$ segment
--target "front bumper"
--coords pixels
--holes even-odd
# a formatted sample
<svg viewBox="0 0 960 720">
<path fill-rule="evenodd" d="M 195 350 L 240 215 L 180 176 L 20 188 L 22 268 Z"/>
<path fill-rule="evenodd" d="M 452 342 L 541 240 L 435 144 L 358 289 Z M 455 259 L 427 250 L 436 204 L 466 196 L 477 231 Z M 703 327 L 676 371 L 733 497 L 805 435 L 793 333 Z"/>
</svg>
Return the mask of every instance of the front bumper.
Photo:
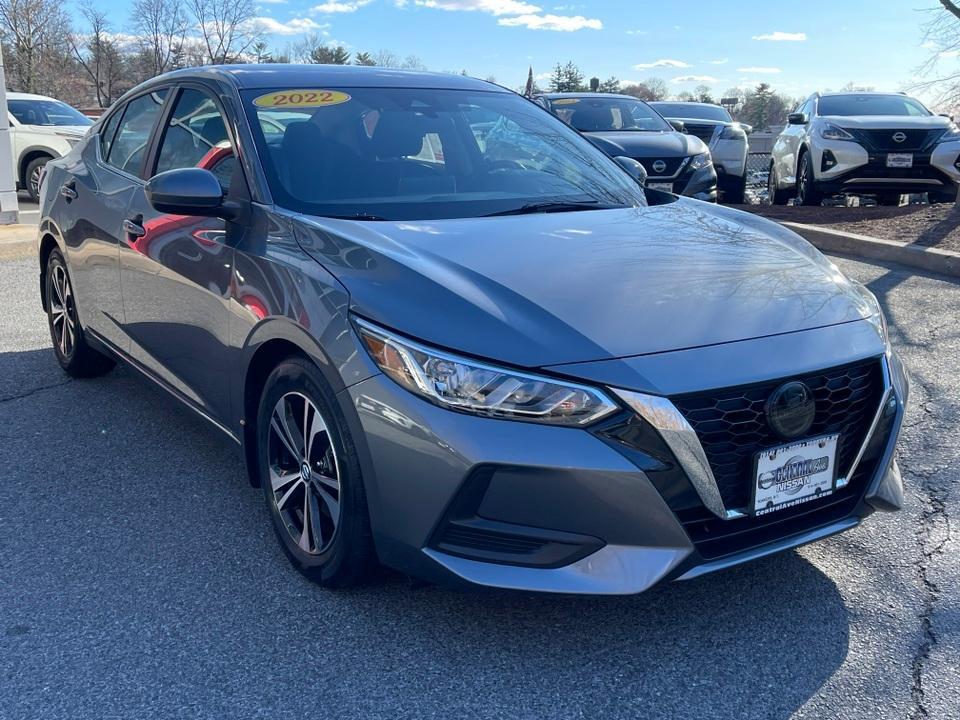
<svg viewBox="0 0 960 720">
<path fill-rule="evenodd" d="M 649 427 L 624 436 L 610 431 L 638 420 L 631 410 L 589 429 L 572 429 L 484 418 L 444 410 L 413 396 L 380 374 L 344 390 L 340 400 L 352 410 L 362 432 L 361 457 L 377 552 L 384 564 L 433 582 L 564 593 L 635 594 L 665 580 L 690 578 L 847 530 L 876 509 L 891 510 L 902 504 L 902 486 L 893 455 L 907 393 L 906 377 L 894 356 L 885 360 L 885 382 L 897 403 L 885 422 L 883 436 L 858 479 L 838 502 L 811 512 L 777 512 L 758 525 L 755 518 L 724 519 L 696 517 L 697 487 L 665 438 Z M 828 365 L 877 352 L 862 332 L 837 345 L 836 333 L 813 332 L 739 344 L 748 354 L 795 342 L 798 348 L 822 347 Z M 716 527 L 742 529 L 743 542 L 732 542 L 720 552 L 700 552 L 701 535 Z M 806 370 L 804 352 L 784 355 L 783 378 Z M 700 360 L 731 349 L 707 349 Z"/>
<path fill-rule="evenodd" d="M 811 150 L 818 190 L 830 194 L 845 193 L 921 193 L 931 191 L 954 191 L 960 180 L 960 173 L 955 164 L 960 158 L 960 141 L 943 142 L 920 150 L 905 150 L 913 155 L 913 168 L 890 168 L 886 166 L 888 152 L 865 147 L 856 142 L 848 141 L 821 141 Z M 826 153 L 831 163 L 824 163 Z"/>
</svg>

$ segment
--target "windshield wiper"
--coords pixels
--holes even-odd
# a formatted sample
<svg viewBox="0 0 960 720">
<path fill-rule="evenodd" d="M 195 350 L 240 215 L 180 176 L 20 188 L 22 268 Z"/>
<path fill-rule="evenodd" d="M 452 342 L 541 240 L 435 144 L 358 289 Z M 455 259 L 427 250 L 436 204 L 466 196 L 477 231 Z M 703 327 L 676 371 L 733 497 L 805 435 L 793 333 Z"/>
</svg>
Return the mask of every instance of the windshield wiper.
<svg viewBox="0 0 960 720">
<path fill-rule="evenodd" d="M 486 217 L 557 212 L 565 212 L 608 209 L 623 207 L 619 205 L 601 204 L 597 199 L 587 201 L 548 201 L 525 204 L 519 207 L 487 214 Z"/>
</svg>

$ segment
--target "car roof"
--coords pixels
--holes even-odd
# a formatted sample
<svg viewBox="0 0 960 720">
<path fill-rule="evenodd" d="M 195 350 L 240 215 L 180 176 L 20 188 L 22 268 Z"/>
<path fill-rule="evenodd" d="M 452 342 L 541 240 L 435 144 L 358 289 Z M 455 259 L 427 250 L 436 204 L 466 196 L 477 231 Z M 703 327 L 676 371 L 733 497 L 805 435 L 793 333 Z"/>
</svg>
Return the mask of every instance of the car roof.
<svg viewBox="0 0 960 720">
<path fill-rule="evenodd" d="M 657 101 L 649 101 L 649 104 L 653 106 L 665 104 L 689 106 L 698 106 L 717 107 L 723 109 L 723 106 L 716 103 L 703 103 L 696 101 L 685 101 L 663 100 L 659 100 Z"/>
<path fill-rule="evenodd" d="M 55 98 L 50 97 L 37 94 L 18 92 L 6 92 L 6 99 L 21 100 L 55 100 Z"/>
<path fill-rule="evenodd" d="M 508 93 L 512 91 L 490 82 L 455 74 L 361 66 L 310 64 L 284 64 L 264 63 L 209 66 L 174 71 L 155 78 L 151 83 L 172 79 L 205 78 L 226 80 L 241 90 L 286 87 L 324 88 L 353 87 L 386 87 L 424 89 L 450 89 Z"/>
<path fill-rule="evenodd" d="M 909 97 L 905 93 L 893 91 L 888 92 L 876 91 L 833 91 L 820 93 L 820 97 L 846 96 L 863 95 L 890 96 Z"/>
<path fill-rule="evenodd" d="M 606 99 L 610 98 L 634 100 L 635 101 L 646 102 L 630 95 L 611 93 L 586 92 L 569 92 L 565 93 L 542 93 L 537 96 L 548 99 L 577 98 L 597 98 Z"/>
</svg>

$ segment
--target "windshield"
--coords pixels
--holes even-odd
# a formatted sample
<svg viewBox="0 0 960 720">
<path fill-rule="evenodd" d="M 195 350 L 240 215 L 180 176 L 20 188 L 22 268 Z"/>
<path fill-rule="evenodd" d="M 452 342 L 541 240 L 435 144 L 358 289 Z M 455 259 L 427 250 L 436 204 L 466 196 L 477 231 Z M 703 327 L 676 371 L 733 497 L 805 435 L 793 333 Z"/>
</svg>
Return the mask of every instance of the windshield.
<svg viewBox="0 0 960 720">
<path fill-rule="evenodd" d="M 614 96 L 609 98 L 589 97 L 574 97 L 554 98 L 549 100 L 552 111 L 565 122 L 581 132 L 622 131 L 669 131 L 673 129 L 660 115 L 644 102 L 634 99 Z"/>
<path fill-rule="evenodd" d="M 53 126 L 88 126 L 93 124 L 92 120 L 73 108 L 66 104 L 55 100 L 23 99 L 7 99 L 8 109 L 18 122 L 24 125 Z"/>
<path fill-rule="evenodd" d="M 279 205 L 309 214 L 362 219 L 406 220 L 474 217 L 523 211 L 545 211 L 637 206 L 646 204 L 640 186 L 611 159 L 535 104 L 511 93 L 399 88 L 248 90 L 242 94 L 271 191 Z"/>
<path fill-rule="evenodd" d="M 705 103 L 689 103 L 655 102 L 650 105 L 664 117 L 678 119 L 700 119 L 724 122 L 732 122 L 732 118 L 723 107 Z"/>
<path fill-rule="evenodd" d="M 900 95 L 884 95 L 865 94 L 861 95 L 826 96 L 819 99 L 818 114 L 822 116 L 927 116 L 932 115 L 922 104 L 911 98 Z"/>
</svg>

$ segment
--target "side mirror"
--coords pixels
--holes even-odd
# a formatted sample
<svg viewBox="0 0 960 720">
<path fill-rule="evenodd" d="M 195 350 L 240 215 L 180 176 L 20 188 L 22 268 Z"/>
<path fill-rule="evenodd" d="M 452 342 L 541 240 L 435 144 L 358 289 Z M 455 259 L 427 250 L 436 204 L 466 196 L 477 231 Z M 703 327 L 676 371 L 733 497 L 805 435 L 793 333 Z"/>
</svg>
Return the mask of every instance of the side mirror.
<svg viewBox="0 0 960 720">
<path fill-rule="evenodd" d="M 177 215 L 219 217 L 233 217 L 235 211 L 225 205 L 223 189 L 215 176 L 208 170 L 200 168 L 182 168 L 167 171 L 157 174 L 148 181 L 145 187 L 145 195 L 151 206 L 159 212 Z"/>
<path fill-rule="evenodd" d="M 952 122 L 955 120 L 954 115 L 946 113 L 940 113 L 940 116 L 948 118 Z"/>
<path fill-rule="evenodd" d="M 685 128 L 685 124 L 682 120 L 672 119 L 668 119 L 668 122 L 673 128 L 679 132 L 686 132 Z"/>
<path fill-rule="evenodd" d="M 618 156 L 613 159 L 632 176 L 639 185 L 645 186 L 648 175 L 643 165 L 635 159 L 624 156 Z"/>
<path fill-rule="evenodd" d="M 739 123 L 740 128 L 744 131 L 744 133 L 748 135 L 752 134 L 754 129 L 751 125 L 744 123 Z"/>
<path fill-rule="evenodd" d="M 796 112 L 788 114 L 788 124 L 793 125 L 806 125 L 807 123 L 806 115 L 804 113 Z"/>
</svg>

